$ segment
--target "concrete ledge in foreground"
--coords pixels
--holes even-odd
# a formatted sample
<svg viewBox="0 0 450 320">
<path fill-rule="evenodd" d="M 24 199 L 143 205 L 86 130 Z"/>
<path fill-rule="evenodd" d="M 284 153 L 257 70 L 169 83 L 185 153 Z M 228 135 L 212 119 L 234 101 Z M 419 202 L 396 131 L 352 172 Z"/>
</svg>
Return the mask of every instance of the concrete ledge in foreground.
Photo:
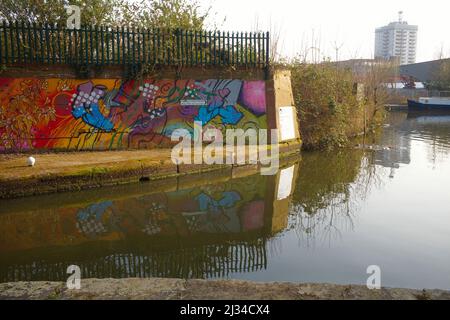
<svg viewBox="0 0 450 320">
<path fill-rule="evenodd" d="M 81 299 L 92 300 L 116 299 L 147 300 L 267 300 L 320 300 L 325 299 L 338 300 L 450 300 L 450 292 L 438 290 L 428 290 L 392 289 L 384 288 L 380 290 L 370 290 L 363 286 L 351 285 L 277 283 L 261 283 L 231 280 L 221 281 L 166 279 L 150 278 L 152 279 L 90 279 L 82 280 L 80 290 L 68 290 L 65 283 L 57 282 L 28 282 L 6 283 L 0 284 L 0 299 L 22 299 L 45 300 L 51 299 L 64 300 L 77 300 Z"/>
</svg>

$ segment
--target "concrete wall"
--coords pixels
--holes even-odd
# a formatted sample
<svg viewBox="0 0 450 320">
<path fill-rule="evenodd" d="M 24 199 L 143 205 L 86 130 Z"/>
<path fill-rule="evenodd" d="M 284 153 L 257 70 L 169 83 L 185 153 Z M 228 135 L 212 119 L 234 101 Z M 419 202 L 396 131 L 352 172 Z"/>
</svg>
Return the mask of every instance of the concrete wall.
<svg viewBox="0 0 450 320">
<path fill-rule="evenodd" d="M 262 71 L 201 69 L 181 70 L 171 69 L 153 70 L 143 78 L 138 75 L 131 79 L 120 78 L 121 69 L 109 68 L 102 71 L 87 70 L 87 79 L 79 79 L 79 74 L 68 68 L 63 67 L 44 70 L 26 68 L 9 69 L 0 75 L 0 152 L 23 150 L 96 150 L 141 149 L 171 145 L 171 136 L 175 129 L 185 129 L 192 133 L 195 121 L 201 122 L 204 128 L 224 131 L 231 128 L 254 129 L 279 129 L 279 106 L 293 106 L 293 100 L 289 72 L 275 71 L 267 81 Z M 294 140 L 299 140 L 297 120 L 293 119 L 297 132 Z"/>
<path fill-rule="evenodd" d="M 283 130 L 283 125 L 287 125 L 280 122 L 280 108 L 287 107 L 295 107 L 292 87 L 290 70 L 274 70 L 271 76 L 271 79 L 266 82 L 267 98 L 267 102 L 269 106 L 267 110 L 268 122 L 268 128 L 274 129 Z M 295 109 L 292 119 L 295 131 L 295 138 L 291 139 L 289 142 L 301 143 L 301 140 L 299 128 L 299 120 Z M 279 131 L 279 139 L 281 140 L 281 135 Z"/>
</svg>

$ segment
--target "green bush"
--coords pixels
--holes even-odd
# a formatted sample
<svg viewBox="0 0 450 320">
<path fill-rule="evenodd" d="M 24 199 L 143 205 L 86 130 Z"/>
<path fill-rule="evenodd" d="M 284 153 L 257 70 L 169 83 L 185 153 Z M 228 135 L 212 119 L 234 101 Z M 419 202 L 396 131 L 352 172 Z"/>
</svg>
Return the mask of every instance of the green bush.
<svg viewBox="0 0 450 320">
<path fill-rule="evenodd" d="M 298 109 L 303 145 L 305 149 L 326 149 L 343 146 L 348 143 L 349 138 L 364 132 L 370 124 L 375 114 L 374 103 L 367 99 L 367 94 L 358 100 L 354 85 L 358 82 L 350 69 L 337 68 L 335 64 L 325 62 L 318 64 L 312 64 L 293 62 L 290 66 L 295 104 Z"/>
</svg>

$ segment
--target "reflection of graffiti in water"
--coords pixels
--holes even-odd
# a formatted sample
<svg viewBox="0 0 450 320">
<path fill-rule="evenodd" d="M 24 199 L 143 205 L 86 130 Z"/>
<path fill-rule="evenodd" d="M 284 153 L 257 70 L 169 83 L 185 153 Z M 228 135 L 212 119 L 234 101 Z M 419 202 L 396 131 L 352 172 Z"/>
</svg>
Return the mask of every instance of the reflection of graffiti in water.
<svg viewBox="0 0 450 320">
<path fill-rule="evenodd" d="M 241 205 L 242 197 L 237 191 L 227 191 L 220 193 L 217 198 L 209 195 L 202 191 L 193 199 L 187 199 L 184 204 L 179 201 L 177 211 L 169 214 L 167 204 L 152 201 L 155 195 L 138 200 L 134 209 L 140 214 L 131 214 L 131 212 L 124 212 L 120 204 L 108 201 L 91 205 L 78 211 L 76 221 L 76 226 L 79 232 L 89 238 L 100 238 L 110 232 L 137 233 L 141 232 L 149 236 L 161 234 L 191 233 L 203 232 L 210 233 L 237 233 L 244 231 L 256 230 L 264 227 L 264 200 L 254 200 Z M 179 230 L 183 225 L 188 229 L 184 231 Z M 168 193 L 169 197 L 178 195 Z M 159 199 L 166 199 L 163 195 Z"/>
<path fill-rule="evenodd" d="M 0 231 L 4 231 L 0 264 L 0 281 L 33 280 L 51 280 L 60 281 L 66 277 L 65 271 L 68 265 L 80 265 L 83 276 L 96 278 L 139 277 L 213 278 L 227 276 L 232 273 L 250 272 L 265 269 L 267 265 L 267 252 L 271 246 L 267 239 L 272 235 L 273 223 L 273 209 L 266 205 L 266 192 L 272 193 L 272 189 L 267 189 L 267 183 L 271 178 L 256 175 L 252 177 L 222 180 L 218 183 L 172 191 L 141 194 L 142 190 L 128 197 L 120 196 L 81 207 L 71 202 L 65 206 L 55 200 L 55 207 L 21 211 L 12 214 L 14 218 L 0 219 Z"/>
<path fill-rule="evenodd" d="M 160 226 L 159 225 L 159 221 L 158 217 L 160 213 L 163 213 L 166 209 L 165 205 L 158 203 L 153 202 L 151 203 L 151 207 L 149 210 L 150 214 L 148 216 L 148 220 L 143 229 L 142 230 L 145 234 L 150 236 L 159 234 L 162 230 Z"/>
<path fill-rule="evenodd" d="M 82 233 L 88 237 L 92 237 L 94 238 L 98 235 L 106 233 L 107 229 L 104 224 L 102 220 L 103 216 L 107 209 L 111 208 L 114 204 L 110 201 L 108 201 L 98 204 L 93 204 L 86 208 L 79 211 L 77 215 L 77 229 Z"/>
<path fill-rule="evenodd" d="M 199 203 L 199 209 L 202 211 L 206 211 L 214 213 L 218 213 L 222 211 L 221 210 L 234 207 L 237 202 L 241 200 L 241 197 L 238 192 L 234 191 L 230 191 L 228 192 L 224 192 L 221 199 L 216 200 L 209 196 L 204 193 L 202 193 L 195 198 Z"/>
</svg>

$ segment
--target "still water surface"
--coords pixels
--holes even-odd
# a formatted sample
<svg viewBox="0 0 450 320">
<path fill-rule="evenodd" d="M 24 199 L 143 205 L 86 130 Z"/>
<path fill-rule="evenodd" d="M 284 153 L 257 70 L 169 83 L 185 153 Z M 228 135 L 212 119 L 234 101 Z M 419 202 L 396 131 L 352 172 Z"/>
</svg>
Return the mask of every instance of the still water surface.
<svg viewBox="0 0 450 320">
<path fill-rule="evenodd" d="M 382 272 L 382 285 L 393 287 L 450 289 L 450 115 L 430 116 L 416 116 L 399 112 L 391 114 L 384 129 L 364 144 L 372 146 L 329 153 L 304 153 L 298 162 L 287 163 L 275 177 L 264 177 L 243 171 L 231 176 L 229 172 L 144 184 L 4 201 L 0 201 L 0 282 L 30 280 L 66 280 L 66 268 L 72 264 L 80 265 L 84 278 L 165 277 L 218 279 L 225 278 L 265 281 L 284 281 L 353 284 L 366 284 L 368 265 L 379 265 Z"/>
</svg>

